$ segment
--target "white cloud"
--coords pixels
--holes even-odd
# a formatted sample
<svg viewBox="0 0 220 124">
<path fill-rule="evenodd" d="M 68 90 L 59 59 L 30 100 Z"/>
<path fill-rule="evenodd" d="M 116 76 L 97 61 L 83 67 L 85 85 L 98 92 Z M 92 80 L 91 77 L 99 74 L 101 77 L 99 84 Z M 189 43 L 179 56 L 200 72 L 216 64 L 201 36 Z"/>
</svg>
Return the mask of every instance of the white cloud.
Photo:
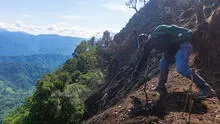
<svg viewBox="0 0 220 124">
<path fill-rule="evenodd" d="M 65 16 L 60 16 L 60 18 L 72 20 L 89 20 L 89 17 L 87 16 L 82 16 L 68 15 L 63 15 Z"/>
<path fill-rule="evenodd" d="M 26 18 L 29 18 L 34 17 L 32 15 L 28 14 L 22 14 L 22 16 Z"/>
<path fill-rule="evenodd" d="M 105 3 L 107 4 L 102 4 L 103 7 L 113 10 L 122 11 L 124 12 L 129 11 L 129 7 L 128 9 L 125 5 L 116 4 L 112 3 Z"/>
<path fill-rule="evenodd" d="M 80 26 L 64 23 L 56 23 L 48 25 L 41 25 L 25 24 L 21 23 L 23 22 L 8 23 L 4 22 L 0 22 L 0 28 L 2 28 L 6 29 L 10 31 L 21 31 L 36 35 L 41 34 L 56 34 L 66 36 L 73 36 L 80 37 L 89 38 L 93 36 L 99 36 L 102 35 L 98 32 L 102 32 L 106 30 L 105 29 L 97 28 L 96 29 L 88 28 Z M 114 31 L 113 31 L 110 29 L 111 32 L 116 32 Z"/>
</svg>

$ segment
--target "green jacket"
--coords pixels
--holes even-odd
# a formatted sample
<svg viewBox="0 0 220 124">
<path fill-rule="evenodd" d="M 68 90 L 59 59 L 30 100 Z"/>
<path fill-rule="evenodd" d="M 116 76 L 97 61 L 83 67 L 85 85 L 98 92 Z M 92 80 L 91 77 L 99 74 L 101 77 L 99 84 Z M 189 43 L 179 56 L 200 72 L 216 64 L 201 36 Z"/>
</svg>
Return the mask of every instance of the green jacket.
<svg viewBox="0 0 220 124">
<path fill-rule="evenodd" d="M 159 35 L 168 34 L 171 36 L 171 40 L 169 41 L 165 41 L 168 42 L 172 42 L 181 43 L 179 44 L 189 41 L 189 39 L 190 39 L 192 35 L 192 31 L 189 29 L 188 29 L 174 25 L 161 25 L 157 27 L 151 34 L 152 37 L 158 37 Z M 164 40 L 166 40 L 165 38 Z"/>
<path fill-rule="evenodd" d="M 174 25 L 160 25 L 151 33 L 148 40 L 145 44 L 143 53 L 136 69 L 137 70 L 138 70 L 137 72 L 142 69 L 144 64 L 147 60 L 148 56 L 150 55 L 150 51 L 153 49 L 155 49 L 159 50 L 164 53 L 164 57 L 174 57 L 176 53 L 179 49 L 181 44 L 189 41 L 192 35 L 192 31 L 189 29 L 184 28 Z"/>
</svg>

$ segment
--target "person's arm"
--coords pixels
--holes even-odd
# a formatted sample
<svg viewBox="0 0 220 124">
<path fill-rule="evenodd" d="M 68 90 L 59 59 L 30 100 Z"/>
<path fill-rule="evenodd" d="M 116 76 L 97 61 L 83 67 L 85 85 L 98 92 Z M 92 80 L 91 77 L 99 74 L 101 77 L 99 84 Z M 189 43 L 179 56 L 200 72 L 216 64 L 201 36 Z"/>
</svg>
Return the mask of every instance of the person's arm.
<svg viewBox="0 0 220 124">
<path fill-rule="evenodd" d="M 157 27 L 148 37 L 147 43 L 146 41 L 144 45 L 144 50 L 142 52 L 140 59 L 139 58 L 136 64 L 134 76 L 134 77 L 138 76 L 136 75 L 143 70 L 146 63 L 149 55 L 150 55 L 152 49 L 162 50 L 166 49 L 169 42 L 168 40 L 170 40 L 172 38 L 170 34 L 168 33 L 167 33 L 169 29 L 172 26 L 162 25 L 161 25 Z"/>
<path fill-rule="evenodd" d="M 150 36 L 148 40 L 145 44 L 144 46 L 144 50 L 142 51 L 140 52 L 142 52 L 141 55 L 138 60 L 136 64 L 135 71 L 134 76 L 135 74 L 135 78 L 139 72 L 142 72 L 145 67 L 147 60 L 153 48 L 154 49 L 158 49 L 158 50 L 166 48 L 166 46 L 164 46 L 167 42 L 163 40 L 170 38 L 171 37 L 167 34 L 161 34 L 156 36 L 154 35 L 155 36 Z"/>
<path fill-rule="evenodd" d="M 136 62 L 135 68 L 133 76 L 135 78 L 137 78 L 138 74 L 143 71 L 145 65 L 147 61 L 148 57 L 150 54 L 147 52 L 143 52 L 140 56 L 138 60 Z"/>
</svg>

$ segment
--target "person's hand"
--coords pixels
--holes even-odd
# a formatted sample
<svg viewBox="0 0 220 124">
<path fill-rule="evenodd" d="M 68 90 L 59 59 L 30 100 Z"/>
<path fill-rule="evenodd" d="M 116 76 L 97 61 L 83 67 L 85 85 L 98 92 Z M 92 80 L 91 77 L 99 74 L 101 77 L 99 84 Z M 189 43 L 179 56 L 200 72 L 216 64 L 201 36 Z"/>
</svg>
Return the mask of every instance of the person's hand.
<svg viewBox="0 0 220 124">
<path fill-rule="evenodd" d="M 138 38 L 138 42 L 144 42 L 148 39 L 148 35 L 143 33 L 139 35 Z"/>
<path fill-rule="evenodd" d="M 138 47 L 141 48 L 139 47 L 144 47 L 144 45 L 148 38 L 148 35 L 143 33 L 139 35 L 137 41 L 138 39 Z"/>
</svg>

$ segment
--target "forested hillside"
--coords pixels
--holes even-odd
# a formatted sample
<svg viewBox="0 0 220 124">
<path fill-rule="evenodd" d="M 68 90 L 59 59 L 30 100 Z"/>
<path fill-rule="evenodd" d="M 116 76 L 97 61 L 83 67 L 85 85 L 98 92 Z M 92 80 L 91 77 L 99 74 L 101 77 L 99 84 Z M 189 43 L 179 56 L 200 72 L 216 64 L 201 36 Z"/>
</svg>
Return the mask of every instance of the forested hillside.
<svg viewBox="0 0 220 124">
<path fill-rule="evenodd" d="M 25 97 L 26 97 L 32 94 L 33 86 L 29 87 L 30 90 L 25 90 L 12 87 L 9 84 L 8 86 L 8 82 L 7 82 L 0 80 L 0 109 L 1 107 L 0 112 L 0 124 L 3 119 L 3 118 L 7 116 L 13 111 L 15 107 L 21 105 L 23 102 Z"/>
<path fill-rule="evenodd" d="M 36 81 L 40 78 L 42 74 L 46 74 L 57 69 L 61 65 L 69 58 L 71 57 L 71 54 L 75 48 L 84 38 L 53 35 L 33 35 L 23 32 L 11 32 L 4 29 L 0 29 L 0 82 L 1 89 L 0 92 L 0 102 L 1 100 L 0 107 L 0 123 L 5 116 L 9 114 L 12 109 L 17 106 L 22 104 L 22 102 L 26 96 L 31 95 L 36 84 Z"/>
<path fill-rule="evenodd" d="M 52 124 L 71 123 L 79 123 L 82 121 L 85 110 L 84 102 L 90 95 L 94 93 L 104 84 L 105 80 L 106 70 L 108 66 L 108 59 L 111 50 L 106 48 L 108 43 L 112 42 L 111 41 L 110 33 L 107 30 L 104 34 L 102 39 L 95 40 L 95 38 L 89 39 L 91 40 L 81 42 L 74 51 L 73 58 L 67 60 L 63 66 L 59 69 L 47 75 L 45 75 L 38 81 L 36 86 L 36 90 L 32 96 L 28 98 L 22 106 L 17 108 L 11 115 L 4 119 L 3 124 L 15 124 L 20 123 L 25 124 L 54 123 Z"/>
<path fill-rule="evenodd" d="M 30 49 L 30 48 L 25 45 L 24 45 L 14 42 L 9 38 L 5 36 L 1 35 L 0 36 L 0 52 L 1 50 L 0 56 L 6 55 L 4 56 L 11 55 L 15 56 L 18 55 L 31 55 L 29 54 L 34 53 L 34 51 Z"/>
<path fill-rule="evenodd" d="M 0 56 L 0 63 L 23 63 L 30 64 L 38 66 L 42 68 L 50 68 L 48 69 L 53 70 L 56 69 L 59 65 L 63 65 L 61 63 L 65 62 L 65 61 L 72 56 L 69 56 L 71 55 L 67 56 L 56 54 L 33 54 L 35 55 L 23 56 L 25 55 L 17 56 Z"/>
<path fill-rule="evenodd" d="M 46 74 L 56 69 L 61 65 L 69 58 L 68 56 L 58 55 L 51 55 L 47 54 L 45 55 L 41 54 L 43 55 L 20 56 L 4 56 L 0 57 L 0 95 L 0 109 L 1 107 L 0 114 L 0 120 L 2 120 L 4 116 L 6 116 L 15 107 L 22 104 L 23 101 L 25 97 L 32 94 L 32 92 L 36 84 L 36 81 L 40 78 L 42 74 Z"/>
</svg>

